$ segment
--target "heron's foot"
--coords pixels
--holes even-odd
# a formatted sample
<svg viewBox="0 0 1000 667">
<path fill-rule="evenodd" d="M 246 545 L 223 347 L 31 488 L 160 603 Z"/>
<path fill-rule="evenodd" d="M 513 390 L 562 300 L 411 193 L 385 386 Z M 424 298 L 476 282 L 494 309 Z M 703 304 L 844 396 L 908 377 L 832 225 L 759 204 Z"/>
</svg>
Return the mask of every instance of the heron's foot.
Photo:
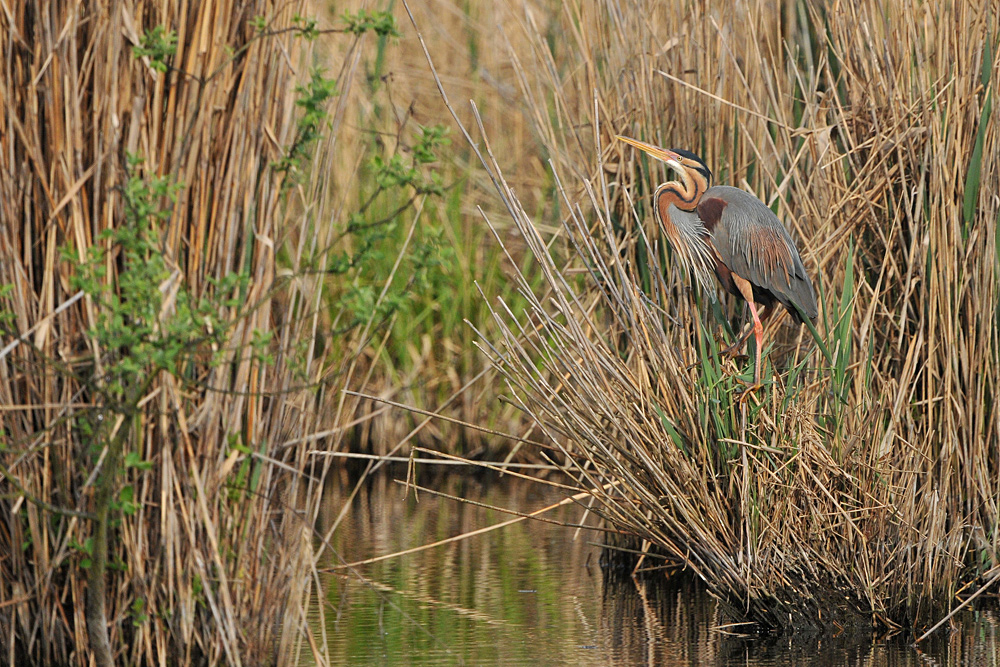
<svg viewBox="0 0 1000 667">
<path fill-rule="evenodd" d="M 715 340 L 720 349 L 719 355 L 724 359 L 730 359 L 737 355 L 744 345 L 744 341 L 738 340 L 734 343 L 727 345 L 727 337 L 719 331 L 715 335 Z"/>
<path fill-rule="evenodd" d="M 722 373 L 727 376 L 733 376 L 739 374 L 741 371 L 737 364 L 730 364 L 731 359 L 727 358 L 722 359 L 721 369 Z M 689 371 L 702 365 L 703 361 L 699 361 L 687 366 L 685 369 Z"/>
<path fill-rule="evenodd" d="M 758 391 L 763 388 L 764 385 L 758 381 L 751 383 L 749 383 L 739 378 L 736 378 L 739 383 L 744 385 L 745 389 L 737 396 L 737 402 L 742 408 L 750 398 Z"/>
<path fill-rule="evenodd" d="M 721 353 L 724 360 L 731 360 L 738 364 L 742 364 L 749 360 L 749 355 L 738 351 L 739 350 L 726 350 Z"/>
<path fill-rule="evenodd" d="M 739 355 L 740 351 L 744 345 L 744 341 L 738 341 L 720 350 L 720 356 L 727 359 L 731 359 Z M 717 341 L 721 346 L 724 342 L 724 338 L 718 335 Z"/>
</svg>

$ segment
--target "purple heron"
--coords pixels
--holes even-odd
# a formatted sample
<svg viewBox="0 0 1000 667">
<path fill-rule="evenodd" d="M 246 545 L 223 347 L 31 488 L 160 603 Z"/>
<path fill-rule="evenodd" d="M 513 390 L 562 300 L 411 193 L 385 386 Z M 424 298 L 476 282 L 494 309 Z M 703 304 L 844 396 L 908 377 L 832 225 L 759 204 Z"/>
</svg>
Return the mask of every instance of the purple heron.
<svg viewBox="0 0 1000 667">
<path fill-rule="evenodd" d="M 748 392 L 760 387 L 763 323 L 772 313 L 776 303 L 782 304 L 799 324 L 816 317 L 818 312 L 814 290 L 792 239 L 774 213 L 761 201 L 751 194 L 735 187 L 712 185 L 712 173 L 699 157 L 688 151 L 680 149 L 669 150 L 623 136 L 617 138 L 645 152 L 664 163 L 679 175 L 680 180 L 659 184 L 653 195 L 654 212 L 676 255 L 711 295 L 715 295 L 715 287 L 711 277 L 713 273 L 727 292 L 745 301 L 752 315 L 753 325 L 724 353 L 731 354 L 739 349 L 753 331 L 756 341 L 756 356 L 754 381 Z"/>
</svg>

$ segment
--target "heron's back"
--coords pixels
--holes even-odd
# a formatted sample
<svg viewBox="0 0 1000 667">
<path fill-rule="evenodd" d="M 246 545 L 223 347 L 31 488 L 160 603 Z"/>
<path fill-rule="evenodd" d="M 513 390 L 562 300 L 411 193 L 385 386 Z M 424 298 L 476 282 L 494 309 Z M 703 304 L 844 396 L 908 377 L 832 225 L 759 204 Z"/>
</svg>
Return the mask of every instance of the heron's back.
<svg viewBox="0 0 1000 667">
<path fill-rule="evenodd" d="M 767 206 L 751 193 L 731 186 L 714 186 L 705 191 L 698 205 L 698 212 L 722 260 L 731 271 L 760 288 L 769 292 L 788 309 L 797 320 L 802 321 L 796 306 L 810 319 L 815 318 L 818 312 L 815 294 L 794 242 L 778 218 Z"/>
</svg>

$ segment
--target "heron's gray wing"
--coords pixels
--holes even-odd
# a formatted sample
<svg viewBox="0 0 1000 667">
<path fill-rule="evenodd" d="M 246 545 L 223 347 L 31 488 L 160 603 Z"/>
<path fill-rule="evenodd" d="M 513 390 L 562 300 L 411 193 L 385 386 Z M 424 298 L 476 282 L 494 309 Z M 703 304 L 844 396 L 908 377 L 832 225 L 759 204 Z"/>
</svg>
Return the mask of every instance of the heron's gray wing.
<svg viewBox="0 0 1000 667">
<path fill-rule="evenodd" d="M 698 205 L 698 212 L 722 261 L 733 273 L 770 292 L 794 314 L 794 303 L 810 318 L 815 318 L 818 312 L 814 291 L 794 243 L 785 228 L 771 210 L 754 196 L 742 190 L 727 186 L 716 186 L 706 191 Z"/>
</svg>

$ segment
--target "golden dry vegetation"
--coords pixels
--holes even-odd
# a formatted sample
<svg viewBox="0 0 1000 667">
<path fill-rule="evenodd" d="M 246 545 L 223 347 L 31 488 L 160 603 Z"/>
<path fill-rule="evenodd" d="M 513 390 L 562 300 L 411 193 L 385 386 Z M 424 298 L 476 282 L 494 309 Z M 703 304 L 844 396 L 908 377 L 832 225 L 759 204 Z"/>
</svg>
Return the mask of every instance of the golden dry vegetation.
<svg viewBox="0 0 1000 667">
<path fill-rule="evenodd" d="M 739 3 L 731 7 L 608 2 L 573 5 L 560 16 L 558 48 L 548 49 L 541 33 L 518 51 L 521 72 L 560 72 L 525 95 L 565 192 L 559 234 L 518 204 L 515 188 L 500 188 L 546 279 L 524 316 L 495 309 L 501 340 L 486 342 L 521 405 L 577 464 L 580 489 L 592 489 L 596 507 L 611 523 L 696 573 L 738 614 L 777 627 L 862 621 L 887 627 L 921 625 L 997 576 L 1000 487 L 1000 413 L 997 406 L 997 229 L 1000 144 L 990 102 L 998 82 L 996 6 L 986 2 L 944 6 L 923 2 Z M 697 151 L 713 166 L 720 182 L 746 187 L 772 206 L 794 235 L 820 296 L 819 345 L 807 331 L 775 325 L 768 389 L 744 406 L 736 400 L 746 367 L 720 362 L 715 336 L 729 321 L 696 295 L 659 237 L 646 201 L 664 172 L 612 138 L 619 133 Z M 550 54 L 561 49 L 573 68 L 546 67 Z"/>
<path fill-rule="evenodd" d="M 404 438 L 507 449 L 513 441 L 407 415 L 340 390 L 372 394 L 554 445 L 608 524 L 701 577 L 734 614 L 772 626 L 854 621 L 891 627 L 921 626 L 997 576 L 1000 416 L 997 405 L 1000 149 L 992 98 L 999 82 L 996 2 L 749 0 L 741 3 L 597 2 L 419 3 L 414 17 L 454 111 L 486 158 L 481 165 L 441 99 L 413 27 L 397 5 L 398 39 L 343 33 L 344 20 L 308 3 L 5 3 L 0 0 L 0 428 L 0 642 L 5 660 L 86 664 L 100 610 L 116 659 L 132 663 L 292 663 L 326 655 L 308 615 L 322 609 L 315 571 L 326 537 L 311 533 L 331 459 L 310 455 L 315 448 L 393 450 Z M 742 409 L 734 396 L 750 365 L 720 362 L 718 337 L 740 321 L 733 306 L 712 307 L 677 266 L 649 216 L 648 195 L 666 173 L 612 139 L 617 133 L 696 151 L 712 166 L 719 182 L 746 187 L 772 206 L 794 236 L 820 297 L 819 345 L 807 330 L 771 324 L 767 388 Z M 184 298 L 216 305 L 174 357 L 120 392 L 106 378 L 130 349 L 99 344 L 96 332 L 105 305 L 73 281 L 97 247 L 96 294 L 124 293 L 130 266 L 123 242 L 101 234 L 134 223 L 136 197 L 152 203 L 163 270 L 151 336 L 167 330 Z M 398 156 L 417 171 L 409 185 L 382 187 L 374 160 Z M 436 144 L 436 160 L 416 164 L 423 127 L 450 126 L 450 146 Z M 297 105 L 317 89 L 311 66 L 325 64 L 338 94 Z M 160 55 L 147 38 L 158 25 L 177 32 L 176 52 Z M 381 229 L 391 220 L 376 257 L 350 229 Z M 105 577 L 94 577 L 99 526 L 109 535 Z M 303 118 L 317 109 L 322 138 L 304 142 Z M 85 603 L 99 581 L 106 585 L 103 611 Z M 320 16 L 316 40 L 304 37 L 308 14 Z M 420 191 L 433 167 L 446 187 Z M 152 186 L 162 177 L 177 187 L 175 200 Z M 340 256 L 366 265 L 335 270 Z"/>
</svg>

